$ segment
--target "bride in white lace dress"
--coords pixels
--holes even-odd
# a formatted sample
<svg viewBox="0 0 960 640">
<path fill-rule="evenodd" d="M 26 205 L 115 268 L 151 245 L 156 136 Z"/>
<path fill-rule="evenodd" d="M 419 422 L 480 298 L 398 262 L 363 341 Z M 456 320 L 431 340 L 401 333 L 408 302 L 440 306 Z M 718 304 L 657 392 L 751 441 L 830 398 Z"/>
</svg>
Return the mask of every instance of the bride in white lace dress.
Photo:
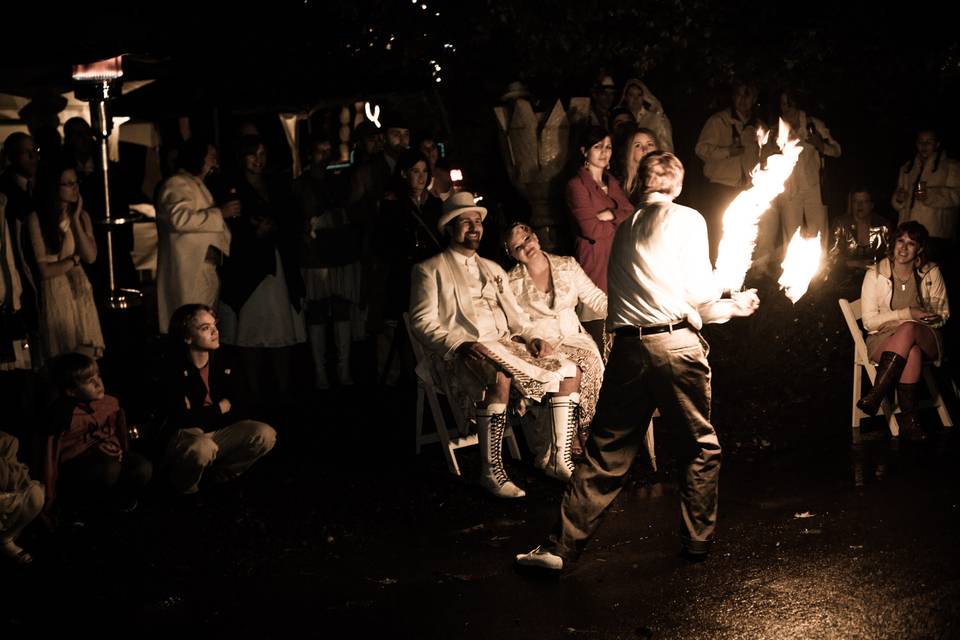
<svg viewBox="0 0 960 640">
<path fill-rule="evenodd" d="M 537 236 L 531 228 L 524 224 L 515 224 L 504 233 L 505 251 L 519 263 L 508 274 L 511 288 L 521 308 L 528 313 L 537 327 L 536 333 L 578 366 L 580 381 L 579 392 L 570 396 L 570 400 L 576 407 L 578 442 L 573 443 L 575 456 L 581 449 L 593 417 L 603 376 L 603 363 L 596 343 L 581 325 L 576 311 L 578 304 L 583 304 L 600 317 L 607 317 L 607 295 L 596 286 L 573 257 L 552 255 L 541 250 Z M 554 425 L 552 441 L 556 442 L 558 425 Z M 539 448 L 534 442 L 531 447 Z M 544 462 L 542 457 L 537 464 Z"/>
</svg>

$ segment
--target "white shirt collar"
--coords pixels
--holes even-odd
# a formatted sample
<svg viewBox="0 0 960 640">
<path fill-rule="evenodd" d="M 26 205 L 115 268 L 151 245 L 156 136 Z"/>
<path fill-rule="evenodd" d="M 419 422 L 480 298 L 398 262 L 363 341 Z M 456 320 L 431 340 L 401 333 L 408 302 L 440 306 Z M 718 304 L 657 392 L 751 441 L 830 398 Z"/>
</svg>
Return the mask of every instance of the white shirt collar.
<svg viewBox="0 0 960 640">
<path fill-rule="evenodd" d="M 453 248 L 454 247 L 450 247 L 449 251 L 454 258 L 458 264 L 477 264 L 477 253 L 475 253 L 469 257 Z"/>
<path fill-rule="evenodd" d="M 673 198 L 669 195 L 658 192 L 653 192 L 645 194 L 644 199 L 644 203 L 663 202 L 672 202 Z"/>
</svg>

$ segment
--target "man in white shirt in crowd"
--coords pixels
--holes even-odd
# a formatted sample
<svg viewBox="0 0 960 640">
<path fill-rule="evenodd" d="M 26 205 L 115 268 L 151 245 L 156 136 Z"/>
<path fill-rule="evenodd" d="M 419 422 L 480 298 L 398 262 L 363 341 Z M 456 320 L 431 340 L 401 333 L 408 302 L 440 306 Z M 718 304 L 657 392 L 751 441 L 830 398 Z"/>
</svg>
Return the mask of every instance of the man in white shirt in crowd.
<svg viewBox="0 0 960 640">
<path fill-rule="evenodd" d="M 780 224 L 784 252 L 798 229 L 803 237 L 815 237 L 819 234 L 822 247 L 826 251 L 829 230 L 827 209 L 822 200 L 821 174 L 824 168 L 824 158 L 829 157 L 837 158 L 841 156 L 841 147 L 822 120 L 812 116 L 799 107 L 800 99 L 796 91 L 788 89 L 779 94 L 781 119 L 790 127 L 790 138 L 798 140 L 802 151 L 792 172 L 785 182 L 783 192 L 776 200 L 776 211 L 780 217 Z M 761 233 L 758 252 L 762 251 L 764 240 Z"/>
<path fill-rule="evenodd" d="M 898 175 L 897 188 L 892 197 L 891 203 L 898 214 L 898 223 L 914 220 L 924 225 L 930 235 L 926 249 L 926 258 L 942 264 L 952 262 L 952 248 L 956 238 L 960 205 L 960 162 L 947 157 L 941 148 L 939 137 L 934 129 L 923 129 L 918 132 L 916 143 L 916 156 L 902 167 Z"/>
<path fill-rule="evenodd" d="M 722 215 L 739 193 L 751 186 L 751 171 L 758 165 L 760 147 L 757 140 L 757 128 L 765 125 L 758 121 L 754 113 L 758 92 L 755 86 L 742 80 L 733 83 L 730 105 L 709 118 L 702 129 L 695 148 L 696 155 L 704 162 L 704 175 L 709 180 L 705 211 L 709 234 L 711 263 L 716 261 L 722 230 Z"/>
<path fill-rule="evenodd" d="M 751 315 L 760 304 L 755 291 L 734 292 L 727 301 L 715 281 L 709 260 L 706 225 L 698 211 L 672 203 L 681 191 L 684 172 L 681 162 L 670 152 L 653 152 L 642 160 L 640 170 L 647 198 L 641 208 L 617 229 L 608 269 L 608 327 L 615 336 L 586 450 L 586 462 L 578 466 L 563 498 L 558 526 L 545 544 L 515 558 L 520 565 L 557 571 L 577 556 L 599 524 L 599 518 L 619 493 L 635 457 L 644 442 L 645 431 L 655 408 L 684 444 L 684 473 L 680 474 L 681 538 L 684 555 L 691 560 L 705 559 L 715 529 L 721 449 L 710 419 L 711 401 L 710 366 L 707 360 L 708 345 L 699 333 L 704 322 L 720 322 Z"/>
</svg>

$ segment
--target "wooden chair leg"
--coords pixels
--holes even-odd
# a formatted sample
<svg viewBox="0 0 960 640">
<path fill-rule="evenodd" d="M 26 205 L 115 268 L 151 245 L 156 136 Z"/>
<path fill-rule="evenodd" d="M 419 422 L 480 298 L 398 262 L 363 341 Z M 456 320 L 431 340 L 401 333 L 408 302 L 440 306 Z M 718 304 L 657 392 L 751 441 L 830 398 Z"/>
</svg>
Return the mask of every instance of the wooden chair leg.
<svg viewBox="0 0 960 640">
<path fill-rule="evenodd" d="M 508 426 L 505 432 L 504 437 L 511 457 L 515 460 L 519 460 L 521 457 L 520 452 L 512 426 Z"/>
<path fill-rule="evenodd" d="M 894 437 L 899 437 L 899 424 L 897 419 L 897 415 L 899 412 L 899 406 L 892 406 L 889 400 L 885 398 L 882 402 L 881 406 L 891 434 Z"/>
<path fill-rule="evenodd" d="M 929 366 L 924 366 L 923 371 L 923 375 L 930 394 L 932 403 L 936 407 L 944 428 L 949 428 L 953 426 L 951 416 L 946 408 L 945 403 L 936 383 L 933 373 Z"/>
<path fill-rule="evenodd" d="M 654 472 L 657 472 L 657 467 L 655 447 L 654 424 L 653 418 L 652 417 L 646 431 L 645 438 L 645 444 L 650 460 L 651 466 Z"/>
<path fill-rule="evenodd" d="M 855 362 L 853 372 L 853 387 L 852 410 L 852 427 L 860 427 L 864 413 L 858 408 L 857 403 L 860 399 L 862 395 L 862 365 Z"/>
<path fill-rule="evenodd" d="M 447 459 L 448 467 L 452 474 L 459 477 L 461 475 L 453 444 L 448 441 L 444 446 L 444 451 L 446 459 Z"/>
<path fill-rule="evenodd" d="M 460 472 L 454 450 L 442 411 L 435 392 L 428 392 L 427 397 L 436 426 L 439 439 L 443 447 L 444 454 L 450 471 L 453 475 L 459 476 Z"/>
<path fill-rule="evenodd" d="M 418 382 L 417 389 L 416 418 L 416 455 L 420 455 L 423 430 L 424 407 L 425 397 L 425 391 L 421 383 Z"/>
</svg>

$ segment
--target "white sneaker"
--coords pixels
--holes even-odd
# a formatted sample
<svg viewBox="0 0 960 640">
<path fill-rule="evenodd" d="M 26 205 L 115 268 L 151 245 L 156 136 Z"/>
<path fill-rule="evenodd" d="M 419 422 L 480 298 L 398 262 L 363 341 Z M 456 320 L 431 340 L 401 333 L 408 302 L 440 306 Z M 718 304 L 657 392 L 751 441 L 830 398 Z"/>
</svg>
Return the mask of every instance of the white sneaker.
<svg viewBox="0 0 960 640">
<path fill-rule="evenodd" d="M 554 571 L 560 571 L 563 567 L 563 558 L 555 554 L 545 550 L 539 546 L 525 554 L 517 554 L 515 559 L 518 565 Z"/>
</svg>

